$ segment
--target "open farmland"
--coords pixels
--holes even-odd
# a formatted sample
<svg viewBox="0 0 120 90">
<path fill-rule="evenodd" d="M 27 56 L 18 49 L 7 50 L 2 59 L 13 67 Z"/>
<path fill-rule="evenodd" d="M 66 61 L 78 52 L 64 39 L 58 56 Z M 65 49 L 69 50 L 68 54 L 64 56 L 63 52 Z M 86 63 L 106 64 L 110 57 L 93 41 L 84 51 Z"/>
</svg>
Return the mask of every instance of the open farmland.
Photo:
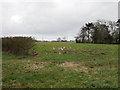
<svg viewBox="0 0 120 90">
<path fill-rule="evenodd" d="M 29 56 L 25 57 L 17 56 L 10 55 L 4 52 L 2 54 L 2 67 L 3 73 L 2 71 L 3 83 L 3 88 L 117 88 L 118 86 L 118 45 L 102 44 L 81 44 L 69 42 L 37 42 L 36 45 L 35 51 L 37 52 L 37 56 Z"/>
</svg>

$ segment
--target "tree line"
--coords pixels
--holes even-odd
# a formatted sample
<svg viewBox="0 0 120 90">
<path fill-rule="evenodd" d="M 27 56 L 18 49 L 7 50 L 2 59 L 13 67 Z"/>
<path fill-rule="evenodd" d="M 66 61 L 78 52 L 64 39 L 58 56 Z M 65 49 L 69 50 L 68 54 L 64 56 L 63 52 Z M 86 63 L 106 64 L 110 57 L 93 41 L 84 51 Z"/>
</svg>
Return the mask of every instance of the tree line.
<svg viewBox="0 0 120 90">
<path fill-rule="evenodd" d="M 76 38 L 75 41 L 76 39 L 76 43 L 91 43 L 106 44 L 117 44 L 119 43 L 120 33 L 119 35 L 120 29 L 120 20 L 119 18 L 116 22 L 114 21 L 113 21 L 97 20 L 97 21 L 93 23 L 94 22 L 89 22 L 84 25 L 81 29 L 80 31 L 75 38 Z"/>
</svg>

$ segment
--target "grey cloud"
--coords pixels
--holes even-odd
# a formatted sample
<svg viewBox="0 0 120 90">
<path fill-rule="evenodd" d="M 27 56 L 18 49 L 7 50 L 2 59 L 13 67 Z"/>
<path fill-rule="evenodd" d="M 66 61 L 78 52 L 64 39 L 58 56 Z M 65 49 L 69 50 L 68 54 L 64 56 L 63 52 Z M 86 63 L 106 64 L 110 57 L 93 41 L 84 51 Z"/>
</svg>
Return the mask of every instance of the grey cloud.
<svg viewBox="0 0 120 90">
<path fill-rule="evenodd" d="M 42 35 L 46 37 L 46 39 L 53 39 L 59 36 L 66 36 L 70 39 L 74 39 L 74 37 L 78 32 L 83 25 L 87 22 L 93 22 L 99 19 L 113 20 L 113 21 L 117 19 L 117 2 L 80 2 L 80 0 L 54 0 L 48 1 L 50 0 L 44 0 L 46 1 L 41 0 L 41 2 L 27 2 L 9 3 L 3 3 L 2 6 L 2 13 L 3 17 L 2 26 L 3 33 L 2 34 L 3 36 L 12 35 L 31 35 L 35 37 L 37 39 L 41 39 Z M 19 20 L 15 22 L 13 18 L 13 20 L 11 20 L 11 17 L 15 17 L 13 16 L 17 16 Z"/>
</svg>

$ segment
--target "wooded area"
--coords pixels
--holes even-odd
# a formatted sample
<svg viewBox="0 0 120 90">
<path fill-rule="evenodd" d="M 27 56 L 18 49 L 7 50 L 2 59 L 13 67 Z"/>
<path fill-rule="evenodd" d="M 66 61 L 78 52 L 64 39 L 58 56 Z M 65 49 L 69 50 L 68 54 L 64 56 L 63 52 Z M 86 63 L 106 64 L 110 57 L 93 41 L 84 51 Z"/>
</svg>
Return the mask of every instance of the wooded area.
<svg viewBox="0 0 120 90">
<path fill-rule="evenodd" d="M 110 21 L 100 20 L 96 21 L 98 22 L 92 23 L 93 22 L 87 23 L 83 26 L 78 34 L 75 38 L 76 38 L 76 43 L 92 43 L 107 44 L 117 44 L 119 43 L 119 39 L 120 35 L 119 36 L 120 26 L 120 20 L 119 18 L 116 22 Z"/>
</svg>

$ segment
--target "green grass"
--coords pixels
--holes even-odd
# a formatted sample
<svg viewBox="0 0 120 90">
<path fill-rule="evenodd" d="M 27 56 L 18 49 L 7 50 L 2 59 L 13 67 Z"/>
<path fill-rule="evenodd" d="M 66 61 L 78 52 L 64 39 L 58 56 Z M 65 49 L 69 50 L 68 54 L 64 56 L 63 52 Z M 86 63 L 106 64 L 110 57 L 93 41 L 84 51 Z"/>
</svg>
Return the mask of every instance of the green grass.
<svg viewBox="0 0 120 90">
<path fill-rule="evenodd" d="M 96 44 L 79 44 L 75 43 L 49 42 L 38 42 L 40 43 L 36 43 L 36 47 L 35 49 L 38 54 L 37 56 L 29 56 L 25 57 L 17 56 L 10 55 L 4 52 L 2 54 L 2 59 L 3 67 L 2 65 L 3 73 L 3 88 L 31 88 L 118 88 L 118 45 L 114 45 Z M 65 47 L 63 46 L 67 47 L 62 51 L 58 50 L 59 47 Z M 51 49 L 55 46 L 55 50 Z"/>
</svg>

